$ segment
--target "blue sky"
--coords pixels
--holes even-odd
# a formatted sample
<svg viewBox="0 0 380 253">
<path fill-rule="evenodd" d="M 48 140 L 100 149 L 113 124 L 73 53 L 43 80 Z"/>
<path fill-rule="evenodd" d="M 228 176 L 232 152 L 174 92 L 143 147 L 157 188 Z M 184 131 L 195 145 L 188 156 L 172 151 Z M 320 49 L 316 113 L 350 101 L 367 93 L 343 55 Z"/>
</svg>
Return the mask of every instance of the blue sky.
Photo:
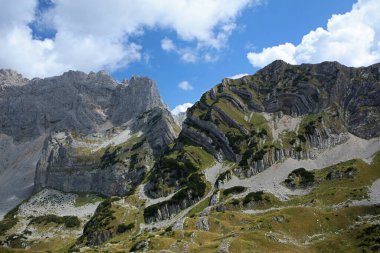
<svg viewBox="0 0 380 253">
<path fill-rule="evenodd" d="M 292 64 L 313 63 L 329 60 L 335 60 L 350 66 L 364 66 L 380 61 L 380 1 L 374 0 L 229 0 L 163 0 L 159 1 L 151 0 L 85 0 L 79 1 L 57 0 L 0 0 L 0 68 L 11 68 L 30 78 L 57 75 L 69 69 L 79 70 L 87 72 L 105 69 L 117 80 L 128 79 L 134 74 L 149 77 L 157 81 L 163 99 L 171 108 L 188 102 L 193 103 L 199 99 L 202 94 L 224 78 L 240 74 L 252 74 L 275 59 L 282 59 Z"/>
<path fill-rule="evenodd" d="M 350 11 L 355 1 L 351 0 L 346 1 L 336 0 L 269 0 L 266 4 L 245 9 L 235 23 L 239 26 L 231 35 L 227 45 L 218 53 L 219 59 L 213 63 L 201 61 L 194 63 L 187 63 L 180 60 L 177 55 L 163 51 L 159 43 L 163 37 L 169 37 L 177 41 L 176 35 L 161 30 L 153 31 L 147 31 L 141 41 L 143 46 L 152 55 L 148 65 L 143 61 L 132 65 L 126 70 L 121 70 L 114 73 L 115 77 L 121 79 L 133 74 L 146 75 L 156 80 L 165 102 L 172 108 L 177 105 L 186 102 L 196 102 L 202 94 L 226 77 L 230 77 L 240 73 L 253 74 L 259 68 L 251 66 L 245 55 L 253 49 L 260 52 L 263 48 L 287 42 L 298 44 L 304 34 L 320 26 L 325 27 L 328 19 L 334 14 Z M 194 90 L 181 90 L 176 86 L 182 81 L 187 81 L 193 86 Z"/>
</svg>

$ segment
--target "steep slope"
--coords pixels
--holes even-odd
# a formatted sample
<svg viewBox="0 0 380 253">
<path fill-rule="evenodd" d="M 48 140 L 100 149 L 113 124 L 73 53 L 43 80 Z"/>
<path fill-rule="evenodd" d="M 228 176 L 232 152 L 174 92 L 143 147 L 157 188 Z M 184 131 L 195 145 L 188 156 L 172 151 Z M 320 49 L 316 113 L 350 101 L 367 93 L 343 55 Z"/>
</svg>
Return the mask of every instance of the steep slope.
<svg viewBox="0 0 380 253">
<path fill-rule="evenodd" d="M 60 76 L 43 79 L 36 78 L 27 82 L 23 81 L 22 85 L 2 85 L 0 105 L 0 132 L 13 137 L 17 141 L 26 140 L 48 132 L 74 130 L 78 132 L 89 133 L 114 125 L 118 126 L 139 115 L 155 107 L 165 108 L 154 81 L 147 78 L 134 77 L 130 80 L 120 83 L 114 80 L 104 72 L 92 73 L 88 74 L 76 71 L 69 71 Z M 5 83 L 15 83 L 14 78 L 8 82 L 1 81 Z"/>
<path fill-rule="evenodd" d="M 93 215 L 83 227 L 84 217 L 78 216 L 83 232 L 74 243 L 73 235 L 79 235 L 78 228 L 71 230 L 60 223 L 69 217 L 41 217 L 41 212 L 31 218 L 51 227 L 51 238 L 41 237 L 38 227 L 25 216 L 25 210 L 33 210 L 32 202 L 41 195 L 66 194 L 50 190 L 43 190 L 11 212 L 0 223 L 0 243 L 38 251 L 55 250 L 56 238 L 64 235 L 68 238 L 60 241 L 58 251 L 103 252 L 373 252 L 379 251 L 380 215 L 379 203 L 380 183 L 380 113 L 380 64 L 364 68 L 349 68 L 334 62 L 296 66 L 277 61 L 253 75 L 236 80 L 226 79 L 209 91 L 189 110 L 178 138 L 164 149 L 170 137 L 156 137 L 160 130 L 171 133 L 161 121 L 171 122 L 172 118 L 156 117 L 155 108 L 125 123 L 94 134 L 84 131 L 79 133 L 74 130 L 60 130 L 45 141 L 43 155 L 39 162 L 36 179 L 36 189 L 50 186 L 65 191 L 71 191 L 73 187 L 82 191 L 96 192 L 97 186 L 109 197 L 98 206 Z M 164 154 L 156 153 L 151 148 L 156 144 Z M 129 165 L 132 160 L 137 161 L 134 169 Z M 79 213 L 69 204 L 69 212 Z M 86 205 L 91 205 L 91 200 L 85 200 Z M 57 215 L 54 210 L 45 212 Z M 101 169 L 93 171 L 95 165 Z M 144 130 L 147 125 L 151 131 Z"/>
<path fill-rule="evenodd" d="M 89 135 L 79 135 L 74 132 L 66 134 L 61 132 L 53 135 L 46 141 L 42 156 L 37 165 L 35 181 L 35 192 L 47 187 L 69 192 L 87 192 L 96 193 L 108 196 L 119 195 L 125 195 L 135 189 L 142 181 L 153 165 L 155 160 L 177 136 L 178 130 L 169 112 L 156 107 L 129 121 L 121 127 L 115 128 Z"/>
<path fill-rule="evenodd" d="M 42 79 L 35 78 L 29 81 L 13 70 L 0 70 L 0 77 L 0 181 L 0 193 L 2 197 L 0 204 L 0 216 L 29 196 L 33 190 L 37 191 L 45 187 L 52 187 L 66 191 L 88 191 L 108 195 L 127 193 L 132 185 L 140 182 L 154 160 L 177 135 L 180 130 L 162 101 L 154 81 L 144 77 L 134 77 L 119 83 L 104 72 L 86 74 L 78 71 L 69 71 L 60 76 Z M 133 183 L 124 184 L 123 177 L 132 178 Z M 142 166 L 145 160 L 149 162 L 146 167 Z"/>
<path fill-rule="evenodd" d="M 147 207 L 145 211 L 146 222 L 151 222 L 169 218 L 200 200 L 210 188 L 201 171 L 204 164 L 203 158 L 210 154 L 218 161 L 230 161 L 235 163 L 234 168 L 224 173 L 217 181 L 222 183 L 227 181 L 234 176 L 241 178 L 250 177 L 261 172 L 272 165 L 287 158 L 300 159 L 314 159 L 325 150 L 348 141 L 350 137 L 349 133 L 367 139 L 378 137 L 380 133 L 380 100 L 380 64 L 364 68 L 349 68 L 332 61 L 314 65 L 307 64 L 294 66 L 281 61 L 276 61 L 252 76 L 246 76 L 237 80 L 227 79 L 202 96 L 201 100 L 190 109 L 178 140 L 170 152 L 162 158 L 153 171 L 151 183 L 145 187 L 149 196 L 155 198 L 175 193 L 170 200 Z M 186 150 L 191 147 L 191 151 Z"/>
<path fill-rule="evenodd" d="M 84 230 L 84 234 L 71 249 L 89 252 L 93 250 L 115 252 L 232 252 L 378 252 L 380 246 L 378 241 L 380 214 L 378 195 L 380 191 L 380 155 L 378 152 L 370 165 L 361 160 L 351 160 L 316 170 L 310 170 L 305 184 L 294 184 L 293 190 L 301 189 L 305 192 L 301 195 L 291 196 L 288 200 L 284 201 L 265 191 L 251 191 L 245 187 L 235 187 L 213 192 L 212 196 L 191 207 L 185 215 L 178 215 L 176 220 L 164 223 L 160 222 L 147 226 L 140 226 L 143 216 L 140 210 L 145 204 L 134 196 L 117 199 L 111 199 L 96 211 L 95 215 Z"/>
</svg>

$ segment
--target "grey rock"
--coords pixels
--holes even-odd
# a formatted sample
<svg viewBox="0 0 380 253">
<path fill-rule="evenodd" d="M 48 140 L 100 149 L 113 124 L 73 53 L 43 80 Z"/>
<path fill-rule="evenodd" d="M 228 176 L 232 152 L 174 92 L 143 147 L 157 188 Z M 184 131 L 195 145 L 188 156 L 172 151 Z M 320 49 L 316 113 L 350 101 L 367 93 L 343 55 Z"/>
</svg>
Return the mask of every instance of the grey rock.
<svg viewBox="0 0 380 253">
<path fill-rule="evenodd" d="M 0 90 L 4 88 L 6 86 L 21 86 L 27 83 L 29 81 L 20 74 L 12 70 L 8 69 L 0 69 Z"/>
<path fill-rule="evenodd" d="M 108 240 L 111 238 L 112 238 L 112 231 L 108 230 L 103 230 L 101 231 L 97 231 L 93 232 L 89 237 L 88 235 L 88 244 L 94 246 L 99 245 Z"/>
<path fill-rule="evenodd" d="M 210 199 L 210 205 L 215 205 L 219 203 L 220 195 L 220 191 L 218 191 L 212 195 Z"/>
<path fill-rule="evenodd" d="M 106 195 L 121 195 L 130 192 L 142 179 L 154 161 L 176 137 L 180 131 L 161 99 L 155 82 L 148 78 L 135 76 L 128 80 L 121 82 L 114 80 L 104 71 L 87 73 L 76 71 L 68 71 L 62 75 L 43 79 L 36 78 L 29 80 L 11 70 L 0 70 L 0 148 L 2 152 L 0 164 L 0 179 L 5 181 L 0 188 L 0 195 L 10 197 L 16 194 L 11 206 L 0 200 L 0 209 L 4 207 L 8 210 L 31 194 L 33 187 L 36 192 L 46 186 L 66 191 L 82 191 L 100 193 Z M 79 151 L 90 151 L 94 149 L 92 142 L 106 142 L 108 138 L 116 137 L 114 133 L 127 129 L 131 135 L 140 135 L 139 143 L 130 143 L 142 146 L 134 147 L 146 151 L 138 159 L 140 164 L 147 164 L 133 168 L 134 160 L 119 161 L 107 166 L 101 165 L 97 160 L 87 159 Z M 8 190 L 12 187 L 20 189 L 20 194 L 16 191 Z M 26 158 L 21 161 L 20 156 Z"/>
<path fill-rule="evenodd" d="M 209 227 L 208 218 L 207 216 L 203 216 L 199 218 L 196 223 L 196 228 L 199 230 L 205 231 L 209 231 Z"/>
<path fill-rule="evenodd" d="M 48 187 L 67 192 L 88 192 L 97 193 L 108 196 L 117 195 L 124 195 L 130 192 L 139 184 L 150 169 L 149 164 L 153 164 L 155 158 L 164 152 L 168 144 L 174 141 L 177 135 L 176 131 L 174 130 L 175 124 L 169 112 L 165 109 L 156 107 L 129 121 L 125 127 L 131 130 L 131 133 L 141 132 L 142 136 L 142 141 L 134 143 L 132 150 L 123 150 L 121 142 L 120 150 L 118 155 L 130 152 L 139 149 L 142 154 L 138 156 L 141 161 L 133 161 L 133 155 L 130 160 L 120 161 L 118 160 L 105 165 L 103 159 L 107 155 L 104 153 L 101 160 L 97 159 L 92 160 L 77 154 L 84 148 L 76 148 L 77 143 L 70 134 L 60 133 L 54 135 L 46 141 L 41 158 L 37 165 L 35 180 L 35 191 L 39 191 L 43 188 Z M 91 137 L 84 137 L 88 140 Z M 94 142 L 94 138 L 90 139 Z M 110 147 L 115 146 L 111 144 Z"/>
<path fill-rule="evenodd" d="M 173 115 L 173 117 L 177 124 L 177 126 L 178 124 L 181 128 L 184 121 L 185 121 L 187 116 L 185 115 L 187 115 L 186 112 L 181 112 L 176 115 Z"/>
<path fill-rule="evenodd" d="M 130 252 L 143 252 L 149 250 L 149 247 L 150 243 L 148 238 L 147 240 L 143 240 L 139 242 L 138 242 L 131 247 Z"/>
<path fill-rule="evenodd" d="M 41 79 L 36 78 L 27 82 L 16 74 L 8 74 L 9 79 L 0 81 L 6 83 L 14 83 L 19 81 L 22 85 L 1 86 L 0 95 L 0 132 L 13 137 L 18 141 L 31 139 L 43 134 L 58 131 L 65 131 L 74 130 L 78 132 L 91 133 L 103 128 L 110 124 L 118 126 L 137 116 L 155 107 L 164 107 L 154 81 L 144 77 L 134 77 L 128 82 L 119 83 L 103 72 L 86 74 L 78 71 L 69 71 L 60 76 Z"/>
</svg>

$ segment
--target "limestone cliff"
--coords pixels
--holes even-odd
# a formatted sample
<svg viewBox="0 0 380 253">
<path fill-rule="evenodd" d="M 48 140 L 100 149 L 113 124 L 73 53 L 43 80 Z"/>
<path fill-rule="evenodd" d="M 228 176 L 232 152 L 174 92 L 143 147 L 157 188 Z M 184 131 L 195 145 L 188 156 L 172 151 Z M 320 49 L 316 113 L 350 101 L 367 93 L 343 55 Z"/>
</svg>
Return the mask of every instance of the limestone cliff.
<svg viewBox="0 0 380 253">
<path fill-rule="evenodd" d="M 155 82 L 149 78 L 136 76 L 121 82 L 115 80 L 104 71 L 87 73 L 76 71 L 70 71 L 58 76 L 42 79 L 36 78 L 29 80 L 12 70 L 0 70 L 0 146 L 1 150 L 0 173 L 1 182 L 0 193 L 3 197 L 0 203 L 0 215 L 30 195 L 33 189 L 38 190 L 44 187 L 51 187 L 67 191 L 88 191 L 106 195 L 125 194 L 143 178 L 148 168 L 169 143 L 175 139 L 179 131 L 178 127 L 162 101 Z M 108 161 L 116 154 L 123 157 L 123 160 Z M 23 189 L 17 192 L 10 189 Z"/>
<path fill-rule="evenodd" d="M 121 127 L 115 128 L 89 135 L 79 135 L 75 132 L 61 132 L 53 135 L 46 140 L 42 155 L 37 165 L 35 180 L 35 192 L 47 187 L 67 192 L 91 192 L 108 196 L 119 195 L 125 195 L 134 190 L 153 166 L 155 159 L 166 150 L 167 145 L 174 141 L 179 131 L 168 110 L 156 107 L 127 122 Z"/>
<path fill-rule="evenodd" d="M 137 116 L 155 107 L 164 107 L 155 82 L 147 78 L 139 77 L 132 77 L 131 80 L 120 83 L 114 80 L 104 72 L 92 73 L 88 74 L 76 71 L 69 71 L 60 76 L 42 79 L 35 78 L 21 85 L 5 85 L 0 91 L 0 132 L 13 137 L 18 141 L 34 138 L 47 132 L 74 130 L 83 133 L 90 133 L 112 126 L 118 126 Z M 1 81 L 5 83 L 15 83 L 14 73 L 9 82 Z M 25 81 L 19 76 L 19 80 Z"/>
</svg>

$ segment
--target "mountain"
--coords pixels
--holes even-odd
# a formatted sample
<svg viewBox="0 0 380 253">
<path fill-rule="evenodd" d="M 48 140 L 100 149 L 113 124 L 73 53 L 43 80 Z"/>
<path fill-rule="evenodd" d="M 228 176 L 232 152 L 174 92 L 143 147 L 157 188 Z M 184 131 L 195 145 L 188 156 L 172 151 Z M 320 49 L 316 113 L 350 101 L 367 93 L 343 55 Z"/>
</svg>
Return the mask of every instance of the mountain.
<svg viewBox="0 0 380 253">
<path fill-rule="evenodd" d="M 378 239 L 380 235 L 380 64 L 359 68 L 350 68 L 333 61 L 316 64 L 291 65 L 281 61 L 276 61 L 254 74 L 235 80 L 227 78 L 207 92 L 188 111 L 180 129 L 161 101 L 153 82 L 148 79 L 133 78 L 128 82 L 118 83 L 103 73 L 91 73 L 69 72 L 60 77 L 29 81 L 10 71 L 3 71 L 10 81 L 1 81 L 1 91 L 19 93 L 34 82 L 48 82 L 44 89 L 52 87 L 60 94 L 72 88 L 71 98 L 79 93 L 84 99 L 69 111 L 63 107 L 59 115 L 69 115 L 46 126 L 29 112 L 16 120 L 8 113 L 8 122 L 3 128 L 2 146 L 9 154 L 3 157 L 15 162 L 20 156 L 14 154 L 15 150 L 34 163 L 34 194 L 8 213 L 0 223 L 0 239 L 7 248 L 25 248 L 31 250 L 98 252 L 340 252 L 377 252 L 380 248 Z M 36 89 L 31 89 L 16 107 L 20 113 L 46 100 L 29 97 Z M 143 94 L 155 101 L 136 106 L 140 110 L 134 114 L 134 104 L 122 99 L 134 94 L 132 101 Z M 65 75 L 82 76 L 73 78 L 60 91 Z M 29 117 L 34 124 L 29 128 L 19 122 Z M 56 108 L 53 98 L 45 108 Z M 32 101 L 26 108 L 22 106 L 28 99 Z M 26 163 L 16 162 L 18 170 Z M 13 104 L 3 102 L 9 95 L 1 97 L 0 103 Z M 77 123 L 72 115 L 81 115 Z M 97 117 L 100 107 L 103 117 Z M 45 106 L 35 107 L 43 111 Z M 123 94 L 119 100 L 114 97 Z M 148 88 L 138 88 L 138 84 Z M 131 91 L 134 85 L 137 91 Z"/>
<path fill-rule="evenodd" d="M 120 82 L 114 80 L 104 72 L 86 74 L 78 71 L 69 71 L 60 76 L 43 79 L 35 78 L 29 81 L 12 70 L 0 70 L 0 145 L 1 149 L 0 178 L 0 191 L 4 197 L 1 202 L 1 211 L 11 208 L 30 195 L 33 190 L 37 192 L 44 187 L 73 192 L 91 192 L 106 195 L 126 194 L 136 184 L 149 169 L 149 165 L 177 136 L 179 129 L 162 101 L 154 81 L 144 77 L 136 77 Z M 128 183 L 125 178 L 131 179 Z"/>
<path fill-rule="evenodd" d="M 151 184 L 146 187 L 150 197 L 166 196 L 174 192 L 179 195 L 186 194 L 186 202 L 177 203 L 176 195 L 165 203 L 148 207 L 146 221 L 165 219 L 197 202 L 205 195 L 208 181 L 199 173 L 204 163 L 211 159 L 205 157 L 211 155 L 217 162 L 230 161 L 238 165 L 228 172 L 228 179 L 233 174 L 239 178 L 247 178 L 261 172 L 272 165 L 287 158 L 300 159 L 316 159 L 321 152 L 337 145 L 347 143 L 350 139 L 350 134 L 366 139 L 380 136 L 380 100 L 379 65 L 359 69 L 349 68 L 334 62 L 327 62 L 317 65 L 292 66 L 282 61 L 276 61 L 252 76 L 247 76 L 237 80 L 227 79 L 205 94 L 189 111 L 181 133 L 172 151 L 161 159 L 161 163 L 156 166 Z M 187 152 L 186 147 L 191 147 L 192 151 Z M 190 186 L 188 179 L 195 184 Z"/>
</svg>

